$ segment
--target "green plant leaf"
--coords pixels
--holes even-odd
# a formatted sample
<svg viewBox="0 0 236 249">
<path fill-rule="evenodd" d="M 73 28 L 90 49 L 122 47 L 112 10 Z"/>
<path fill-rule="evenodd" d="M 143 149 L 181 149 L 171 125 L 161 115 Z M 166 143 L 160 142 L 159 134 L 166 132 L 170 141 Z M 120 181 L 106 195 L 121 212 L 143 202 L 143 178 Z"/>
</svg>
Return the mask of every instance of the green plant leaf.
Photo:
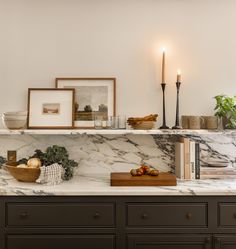
<svg viewBox="0 0 236 249">
<path fill-rule="evenodd" d="M 78 166 L 78 164 L 76 161 L 72 160 L 69 159 L 69 154 L 65 147 L 62 147 L 55 145 L 52 146 L 47 148 L 45 152 L 43 152 L 40 150 L 35 150 L 35 153 L 29 158 L 39 158 L 43 166 L 48 166 L 54 163 L 58 163 L 59 164 L 63 167 L 65 171 L 64 180 L 69 180 L 73 177 L 74 169 L 74 168 Z M 26 164 L 28 160 L 29 159 L 24 158 L 20 160 L 17 162 Z"/>
</svg>

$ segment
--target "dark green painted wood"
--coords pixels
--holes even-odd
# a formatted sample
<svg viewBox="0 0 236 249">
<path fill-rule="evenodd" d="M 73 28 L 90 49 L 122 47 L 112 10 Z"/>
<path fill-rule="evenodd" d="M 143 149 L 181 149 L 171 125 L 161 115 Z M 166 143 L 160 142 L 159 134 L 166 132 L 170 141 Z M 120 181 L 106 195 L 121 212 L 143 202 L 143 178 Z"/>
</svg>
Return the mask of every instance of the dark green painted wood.
<svg viewBox="0 0 236 249">
<path fill-rule="evenodd" d="M 65 236 L 63 235 L 60 236 L 56 235 L 10 235 L 6 237 L 6 242 L 7 246 L 6 249 L 64 249 L 80 249 L 78 248 L 85 249 L 115 249 L 115 243 L 114 236 L 110 235 L 69 235 Z"/>
<path fill-rule="evenodd" d="M 46 226 L 44 227 L 53 226 L 68 226 L 99 227 L 115 227 L 115 208 L 114 204 L 110 203 L 69 203 L 71 202 L 65 203 L 19 203 L 9 202 L 6 206 L 7 214 L 6 225 L 10 227 L 24 226 Z"/>
<path fill-rule="evenodd" d="M 235 249 L 236 247 L 236 234 L 232 235 L 228 234 L 224 234 L 220 235 L 215 235 L 213 241 L 214 239 L 214 249 Z"/>
<path fill-rule="evenodd" d="M 236 226 L 234 214 L 236 203 L 236 197 L 232 196 L 147 196 L 92 196 L 76 197 L 64 196 L 58 197 L 50 196 L 0 196 L 0 249 L 39 249 L 55 246 L 56 249 L 66 248 L 75 249 L 111 249 L 180 249 L 236 249 Z M 60 238 L 64 239 L 69 246 L 65 246 Z M 147 214 L 147 217 L 141 218 L 142 214 Z"/>
<path fill-rule="evenodd" d="M 211 235 L 175 235 L 171 234 L 173 235 L 149 235 L 145 236 L 129 235 L 128 238 L 128 249 L 211 249 L 212 244 L 211 239 Z"/>
<path fill-rule="evenodd" d="M 149 226 L 158 227 L 207 227 L 207 203 L 136 203 L 134 204 L 130 202 L 127 206 L 127 226 L 140 226 L 145 227 Z"/>
<path fill-rule="evenodd" d="M 236 203 L 218 203 L 218 226 L 221 227 L 232 227 L 236 228 Z"/>
</svg>

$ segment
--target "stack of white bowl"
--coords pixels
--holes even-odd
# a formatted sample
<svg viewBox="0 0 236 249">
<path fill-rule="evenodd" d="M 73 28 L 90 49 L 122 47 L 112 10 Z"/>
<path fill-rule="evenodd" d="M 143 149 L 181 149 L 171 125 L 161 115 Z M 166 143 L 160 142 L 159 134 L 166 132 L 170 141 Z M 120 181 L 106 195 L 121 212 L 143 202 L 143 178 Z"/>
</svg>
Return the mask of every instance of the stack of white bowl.
<svg viewBox="0 0 236 249">
<path fill-rule="evenodd" d="M 2 114 L 2 120 L 5 127 L 9 129 L 22 129 L 26 128 L 27 118 L 27 111 L 20 111 L 16 112 L 6 112 Z"/>
</svg>

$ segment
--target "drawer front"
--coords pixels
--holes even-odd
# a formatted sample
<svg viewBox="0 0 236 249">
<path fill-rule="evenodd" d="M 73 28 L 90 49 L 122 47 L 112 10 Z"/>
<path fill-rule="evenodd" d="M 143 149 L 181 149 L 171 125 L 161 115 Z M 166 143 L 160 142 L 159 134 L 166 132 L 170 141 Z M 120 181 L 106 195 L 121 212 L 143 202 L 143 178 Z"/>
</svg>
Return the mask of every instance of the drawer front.
<svg viewBox="0 0 236 249">
<path fill-rule="evenodd" d="M 11 227 L 24 226 L 56 226 L 97 227 L 115 227 L 115 207 L 113 203 L 65 203 L 67 204 L 59 203 L 7 203 L 7 213 L 6 222 L 7 226 Z"/>
<path fill-rule="evenodd" d="M 236 203 L 218 203 L 218 226 L 221 227 L 236 227 Z"/>
<path fill-rule="evenodd" d="M 179 234 L 177 235 L 147 235 L 143 236 L 137 235 L 129 235 L 128 238 L 128 249 L 211 249 L 211 236 L 209 235 L 188 235 L 184 234 L 184 235 Z"/>
<path fill-rule="evenodd" d="M 214 235 L 214 242 L 215 246 L 214 249 L 235 249 L 236 247 L 236 234 L 216 234 L 218 235 Z"/>
<path fill-rule="evenodd" d="M 152 203 L 148 204 L 127 204 L 127 226 L 139 226 L 146 227 L 144 226 L 165 227 L 181 227 L 179 226 L 188 227 L 207 227 L 207 204 L 205 203 Z"/>
<path fill-rule="evenodd" d="M 80 248 L 83 249 L 115 249 L 115 240 L 113 235 L 106 235 L 102 236 L 98 235 L 76 235 L 72 236 L 54 235 L 46 236 L 48 235 L 9 235 L 6 239 L 6 245 L 7 245 L 6 249 L 63 249 L 76 249 Z"/>
</svg>

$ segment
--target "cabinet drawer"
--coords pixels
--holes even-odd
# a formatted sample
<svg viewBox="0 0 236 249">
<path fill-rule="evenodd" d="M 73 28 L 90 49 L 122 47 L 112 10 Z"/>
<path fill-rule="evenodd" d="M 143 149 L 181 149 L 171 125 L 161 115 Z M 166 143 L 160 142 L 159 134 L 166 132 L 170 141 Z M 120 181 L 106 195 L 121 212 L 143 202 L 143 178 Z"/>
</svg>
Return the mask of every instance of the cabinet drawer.
<svg viewBox="0 0 236 249">
<path fill-rule="evenodd" d="M 115 207 L 113 203 L 49 203 L 7 203 L 7 209 L 6 224 L 11 227 L 22 226 L 62 226 L 103 227 L 115 227 Z"/>
<path fill-rule="evenodd" d="M 128 249 L 210 249 L 211 247 L 211 236 L 209 235 L 191 235 L 183 234 L 173 235 L 175 234 L 169 235 L 145 235 L 145 237 L 142 233 L 142 235 L 129 235 L 128 238 Z"/>
<path fill-rule="evenodd" d="M 207 227 L 207 203 L 161 203 L 139 204 L 127 204 L 127 226 L 141 226 L 170 227 L 180 226 L 187 227 Z"/>
<path fill-rule="evenodd" d="M 220 227 L 231 226 L 236 227 L 236 203 L 218 203 L 218 226 Z"/>
<path fill-rule="evenodd" d="M 6 249 L 64 249 L 66 248 L 71 249 L 79 249 L 77 248 L 86 249 L 115 249 L 115 241 L 113 235 L 74 235 L 72 236 L 54 235 L 8 235 L 6 239 L 6 245 L 7 245 Z"/>
</svg>

